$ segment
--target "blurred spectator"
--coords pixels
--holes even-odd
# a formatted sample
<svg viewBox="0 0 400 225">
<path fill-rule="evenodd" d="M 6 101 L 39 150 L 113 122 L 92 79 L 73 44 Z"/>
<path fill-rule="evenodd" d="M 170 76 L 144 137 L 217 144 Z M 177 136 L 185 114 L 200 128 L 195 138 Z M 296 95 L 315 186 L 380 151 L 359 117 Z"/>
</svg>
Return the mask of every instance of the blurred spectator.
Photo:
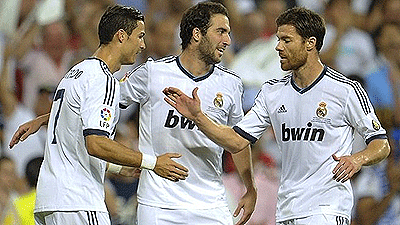
<svg viewBox="0 0 400 225">
<path fill-rule="evenodd" d="M 377 65 L 366 78 L 366 89 L 371 99 L 371 103 L 375 106 L 377 115 L 382 123 L 382 126 L 389 131 L 394 127 L 399 127 L 400 123 L 400 116 L 398 112 L 400 108 L 400 29 L 400 25 L 393 23 L 383 23 L 373 34 L 374 41 L 377 50 L 376 65 Z"/>
<path fill-rule="evenodd" d="M 177 41 L 178 37 L 177 36 L 179 29 L 178 24 L 179 26 L 179 21 L 177 21 L 172 18 L 168 17 L 156 23 L 153 23 L 147 26 L 146 40 L 147 46 L 144 51 L 145 55 L 143 58 L 151 57 L 157 59 L 170 55 L 174 55 L 179 53 L 179 44 Z"/>
<path fill-rule="evenodd" d="M 31 51 L 26 55 L 23 58 L 21 62 L 21 68 L 23 69 L 24 77 L 23 101 L 26 106 L 34 111 L 34 105 L 37 99 L 36 97 L 41 87 L 48 87 L 54 90 L 56 86 L 61 79 L 71 66 L 74 61 L 74 54 L 69 48 L 68 42 L 69 38 L 69 31 L 64 21 L 58 21 L 43 27 L 42 34 L 42 42 L 41 49 Z"/>
<path fill-rule="evenodd" d="M 40 167 L 44 157 L 38 157 L 30 160 L 27 164 L 25 170 L 25 179 L 29 186 L 29 191 L 25 194 L 18 197 L 13 201 L 13 212 L 16 212 L 17 217 L 12 221 L 8 221 L 2 225 L 35 225 L 34 216 L 34 211 L 36 196 L 36 186 L 38 178 Z M 11 220 L 12 216 L 9 217 Z"/>
<path fill-rule="evenodd" d="M 288 8 L 287 2 L 284 0 L 259 0 L 257 6 L 258 4 L 258 10 L 262 13 L 265 18 L 265 21 L 263 30 L 262 37 L 267 38 L 273 36 L 275 36 L 276 30 L 277 29 L 275 20 L 278 16 L 279 15 Z"/>
<path fill-rule="evenodd" d="M 4 140 L 2 148 L 3 150 L 2 155 L 5 155 L 11 158 L 15 163 L 18 176 L 22 178 L 24 175 L 24 167 L 31 158 L 43 155 L 45 136 L 44 130 L 39 131 L 39 135 L 35 135 L 23 142 L 11 151 L 8 146 L 9 141 L 16 130 L 21 123 L 28 121 L 36 117 L 34 112 L 18 102 L 16 95 L 11 86 L 10 75 L 8 71 L 8 66 L 4 66 L 0 72 L 0 103 L 2 107 L 2 111 L 4 118 Z M 48 107 L 44 110 L 49 110 L 50 105 L 49 104 L 50 100 L 49 96 L 41 102 L 37 102 L 38 108 Z M 10 52 L 12 48 L 11 46 L 7 46 L 5 57 L 3 59 L 3 64 L 8 65 L 8 61 L 11 56 Z M 25 187 L 20 187 L 22 192 Z"/>
<path fill-rule="evenodd" d="M 250 42 L 237 53 L 228 67 L 238 73 L 242 80 L 244 87 L 243 107 L 245 111 L 249 110 L 253 104 L 255 98 L 263 83 L 269 79 L 280 78 L 284 76 L 285 72 L 280 67 L 278 52 L 275 49 L 277 42 L 275 35 L 271 35 L 276 32 L 275 17 L 286 9 L 286 2 L 283 0 L 263 0 L 258 2 L 259 10 L 265 19 L 265 25 L 263 29 L 263 33 L 258 33 L 260 37 Z"/>
<path fill-rule="evenodd" d="M 356 217 L 355 219 L 359 225 L 400 225 L 400 219 L 400 159 L 399 155 L 400 151 L 397 145 L 392 151 L 391 155 L 385 161 L 373 166 L 363 168 L 360 174 L 357 178 L 354 188 L 355 196 L 358 199 L 356 207 Z"/>
<path fill-rule="evenodd" d="M 326 6 L 325 15 L 327 26 L 326 34 L 324 44 L 321 51 L 321 60 L 325 62 L 328 65 L 340 71 L 345 74 L 358 74 L 363 77 L 364 77 L 369 69 L 373 65 L 375 53 L 373 41 L 369 34 L 364 31 L 357 28 L 353 25 L 355 18 L 351 6 L 351 0 L 329 0 Z"/>
<path fill-rule="evenodd" d="M 10 222 L 14 221 L 14 218 L 17 218 L 17 213 L 13 209 L 13 202 L 17 195 L 15 191 L 16 179 L 15 165 L 13 161 L 9 158 L 4 156 L 0 156 L 0 224 L 10 223 Z"/>
</svg>

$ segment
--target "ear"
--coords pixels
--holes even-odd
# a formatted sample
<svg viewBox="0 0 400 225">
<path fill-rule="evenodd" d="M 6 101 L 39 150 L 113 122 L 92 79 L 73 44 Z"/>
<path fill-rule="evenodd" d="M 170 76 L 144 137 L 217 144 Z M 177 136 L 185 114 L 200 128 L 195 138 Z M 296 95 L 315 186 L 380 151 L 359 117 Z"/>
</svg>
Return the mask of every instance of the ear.
<svg viewBox="0 0 400 225">
<path fill-rule="evenodd" d="M 316 48 L 316 44 L 317 40 L 315 37 L 310 37 L 310 39 L 309 37 L 307 41 L 306 39 L 306 47 L 307 51 L 311 51 L 312 49 Z"/>
<path fill-rule="evenodd" d="M 200 29 L 196 27 L 196 29 L 195 27 L 192 31 L 192 36 L 195 42 L 199 42 L 202 35 L 201 36 L 201 32 Z"/>
<path fill-rule="evenodd" d="M 116 33 L 115 36 L 120 43 L 122 43 L 126 38 L 127 40 L 127 34 L 123 29 L 119 29 Z"/>
</svg>

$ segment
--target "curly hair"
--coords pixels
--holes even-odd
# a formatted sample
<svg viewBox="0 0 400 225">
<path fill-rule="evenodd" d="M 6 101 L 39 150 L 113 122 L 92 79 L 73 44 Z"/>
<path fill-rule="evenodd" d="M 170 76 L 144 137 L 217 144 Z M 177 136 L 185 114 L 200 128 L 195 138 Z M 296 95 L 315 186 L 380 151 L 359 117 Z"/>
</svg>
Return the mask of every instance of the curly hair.
<svg viewBox="0 0 400 225">
<path fill-rule="evenodd" d="M 201 2 L 193 6 L 184 12 L 180 25 L 180 31 L 181 45 L 183 50 L 186 49 L 189 44 L 192 37 L 192 32 L 194 28 L 199 28 L 201 32 L 204 36 L 206 34 L 209 27 L 211 26 L 210 21 L 212 16 L 216 14 L 220 14 L 224 15 L 228 17 L 228 12 L 226 8 L 222 4 L 214 2 Z"/>
<path fill-rule="evenodd" d="M 131 35 L 134 29 L 138 26 L 137 21 L 144 21 L 144 15 L 138 10 L 132 7 L 123 6 L 119 5 L 115 5 L 107 8 L 107 9 L 102 16 L 99 23 L 98 30 L 98 34 L 100 41 L 100 45 L 107 44 L 111 42 L 115 34 L 119 29 L 123 29 L 128 35 Z"/>
</svg>

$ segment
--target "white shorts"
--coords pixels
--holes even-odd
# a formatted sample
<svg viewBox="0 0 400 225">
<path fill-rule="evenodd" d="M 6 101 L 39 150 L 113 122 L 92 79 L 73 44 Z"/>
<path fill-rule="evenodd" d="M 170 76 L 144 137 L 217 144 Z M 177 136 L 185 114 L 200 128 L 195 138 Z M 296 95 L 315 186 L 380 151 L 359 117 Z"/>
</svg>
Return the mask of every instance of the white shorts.
<svg viewBox="0 0 400 225">
<path fill-rule="evenodd" d="M 342 216 L 322 214 L 317 214 L 319 215 L 314 215 L 302 218 L 298 218 L 284 221 L 280 222 L 277 222 L 277 225 L 316 225 L 314 224 L 323 225 L 349 225 L 350 223 L 349 219 Z"/>
<path fill-rule="evenodd" d="M 223 207 L 208 209 L 170 209 L 148 206 L 149 205 L 138 204 L 137 215 L 137 225 L 147 225 L 151 224 L 164 225 L 225 225 L 233 225 L 233 218 L 228 208 L 229 207 Z"/>
<path fill-rule="evenodd" d="M 35 225 L 73 225 L 77 224 L 84 225 L 111 225 L 109 214 L 107 212 L 89 211 L 56 211 L 52 212 L 40 212 L 34 214 L 35 221 Z"/>
</svg>

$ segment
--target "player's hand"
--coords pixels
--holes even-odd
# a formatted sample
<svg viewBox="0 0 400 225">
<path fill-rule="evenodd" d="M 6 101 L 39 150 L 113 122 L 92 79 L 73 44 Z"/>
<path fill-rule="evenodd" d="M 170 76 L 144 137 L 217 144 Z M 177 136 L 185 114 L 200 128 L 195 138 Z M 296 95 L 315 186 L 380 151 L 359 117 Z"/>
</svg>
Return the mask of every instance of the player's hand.
<svg viewBox="0 0 400 225">
<path fill-rule="evenodd" d="M 197 116 L 197 115 L 201 114 L 200 100 L 197 94 L 198 88 L 197 86 L 192 92 L 192 94 L 193 98 L 191 98 L 182 92 L 180 89 L 172 87 L 168 87 L 163 90 L 163 93 L 167 96 L 163 99 L 173 107 L 178 110 L 178 112 L 190 120 L 194 121 Z"/>
<path fill-rule="evenodd" d="M 342 182 L 343 183 L 352 178 L 354 174 L 358 172 L 361 169 L 362 165 L 358 163 L 354 159 L 351 155 L 339 157 L 333 154 L 332 156 L 334 160 L 338 162 L 336 166 L 332 171 L 334 175 L 333 178 L 334 179 L 338 182 Z"/>
<path fill-rule="evenodd" d="M 172 160 L 172 158 L 178 158 L 182 156 L 181 154 L 175 153 L 167 153 L 157 157 L 156 165 L 154 169 L 153 170 L 156 174 L 160 176 L 175 182 L 186 179 L 188 175 L 188 169 L 180 164 Z"/>
<path fill-rule="evenodd" d="M 10 149 L 14 146 L 20 141 L 24 141 L 28 136 L 37 132 L 42 124 L 39 120 L 35 119 L 30 121 L 29 121 L 19 126 L 18 130 L 15 132 L 9 144 Z"/>
<path fill-rule="evenodd" d="M 121 175 L 127 177 L 139 178 L 141 171 L 141 169 L 139 168 L 134 167 L 122 166 L 121 171 L 120 169 L 119 175 Z"/>
<path fill-rule="evenodd" d="M 254 188 L 253 190 L 248 190 L 245 194 L 240 200 L 236 209 L 234 212 L 233 216 L 236 217 L 237 217 L 242 210 L 243 208 L 243 213 L 240 219 L 235 225 L 243 225 L 249 220 L 251 216 L 254 211 L 257 197 L 257 192 Z"/>
</svg>

